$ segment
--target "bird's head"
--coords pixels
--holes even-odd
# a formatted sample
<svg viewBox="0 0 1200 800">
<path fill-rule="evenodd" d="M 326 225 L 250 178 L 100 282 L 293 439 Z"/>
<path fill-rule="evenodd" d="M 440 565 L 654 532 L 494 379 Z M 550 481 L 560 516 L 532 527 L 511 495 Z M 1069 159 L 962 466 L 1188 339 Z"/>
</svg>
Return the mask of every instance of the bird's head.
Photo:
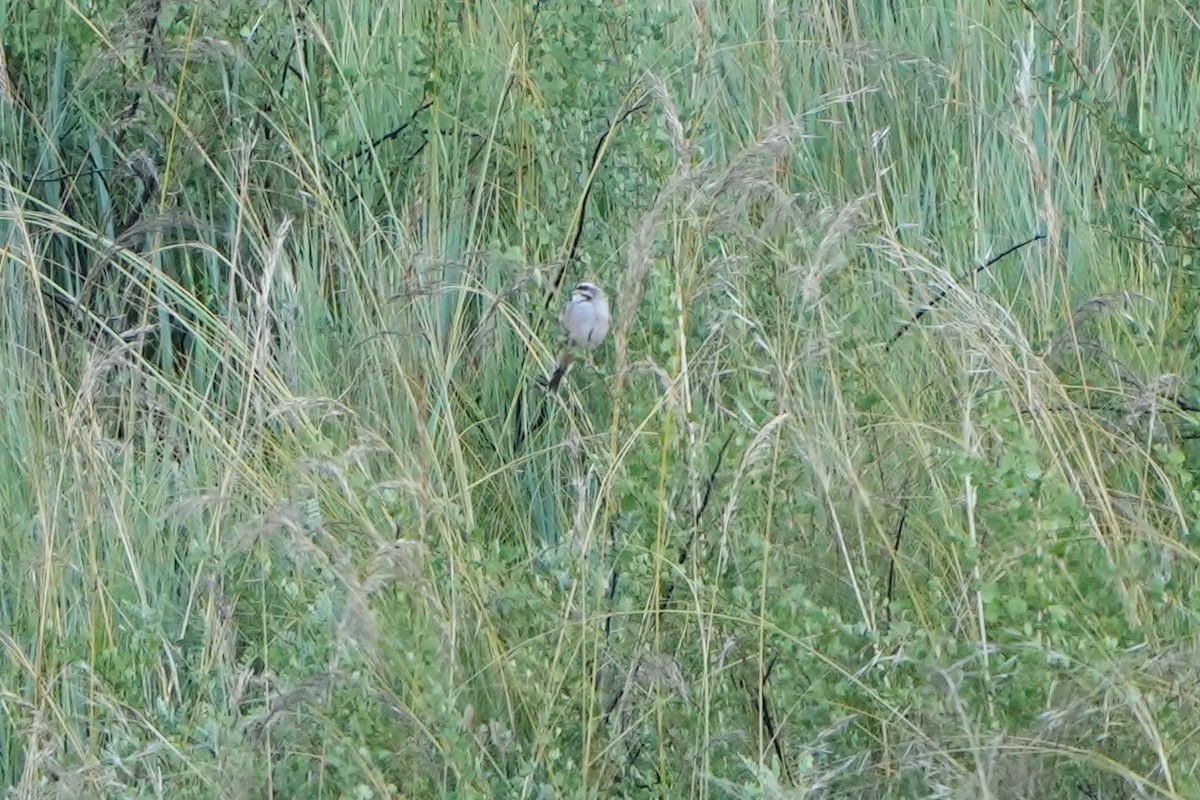
<svg viewBox="0 0 1200 800">
<path fill-rule="evenodd" d="M 586 281 L 577 284 L 572 291 L 572 302 L 591 302 L 599 298 L 603 297 L 603 291 L 596 284 Z"/>
</svg>

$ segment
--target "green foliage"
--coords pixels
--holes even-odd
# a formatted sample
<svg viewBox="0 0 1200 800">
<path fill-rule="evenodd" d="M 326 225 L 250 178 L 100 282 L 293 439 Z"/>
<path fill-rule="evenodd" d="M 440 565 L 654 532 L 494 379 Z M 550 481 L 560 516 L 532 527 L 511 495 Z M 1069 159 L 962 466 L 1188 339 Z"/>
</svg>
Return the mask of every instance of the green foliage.
<svg viewBox="0 0 1200 800">
<path fill-rule="evenodd" d="M 0 5 L 0 262 L 4 270 L 0 375 L 0 781 L 16 797 L 1005 797 L 1194 796 L 1199 486 L 1195 477 L 1194 363 L 1197 79 L 1195 21 L 1181 5 L 1154 1 L 1133 18 L 1120 3 L 737 4 L 505 3 L 50 2 Z M 557 288 L 589 276 L 610 291 L 616 315 L 609 341 L 573 368 L 556 396 L 537 385 L 557 348 Z M 977 273 L 974 263 L 1037 230 L 1047 238 Z M 886 351 L 895 327 L 936 296 L 942 299 Z"/>
</svg>

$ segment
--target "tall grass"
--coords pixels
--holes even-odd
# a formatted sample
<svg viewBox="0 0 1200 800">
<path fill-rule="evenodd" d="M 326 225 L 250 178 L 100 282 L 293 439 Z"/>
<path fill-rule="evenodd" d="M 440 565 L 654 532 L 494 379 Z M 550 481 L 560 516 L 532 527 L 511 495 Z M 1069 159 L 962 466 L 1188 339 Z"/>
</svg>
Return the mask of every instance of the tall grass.
<svg viewBox="0 0 1200 800">
<path fill-rule="evenodd" d="M 1200 23 L 1185 3 L 707 3 L 167 3 L 0 3 L 0 326 L 0 781 L 9 797 L 1196 797 L 1198 510 L 1194 354 Z M 549 396 L 540 383 L 555 357 L 563 289 L 590 277 L 614 296 L 612 338 Z M 988 258 L 1038 233 L 1041 238 L 985 267 Z"/>
</svg>

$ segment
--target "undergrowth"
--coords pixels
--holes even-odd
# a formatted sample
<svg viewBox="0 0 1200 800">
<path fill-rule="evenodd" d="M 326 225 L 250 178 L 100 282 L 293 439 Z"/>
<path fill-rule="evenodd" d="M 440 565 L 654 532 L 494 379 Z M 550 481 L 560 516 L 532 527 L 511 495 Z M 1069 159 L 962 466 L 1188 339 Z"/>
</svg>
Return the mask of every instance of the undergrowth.
<svg viewBox="0 0 1200 800">
<path fill-rule="evenodd" d="M 427 3 L 35 0 L 0 5 L 0 327 L 0 781 L 7 797 L 1197 797 L 1198 488 L 1196 482 L 1195 279 L 1200 23 L 1184 3 L 1055 3 Z M 547 394 L 564 290 L 585 277 L 607 288 L 615 310 L 610 339 Z"/>
</svg>

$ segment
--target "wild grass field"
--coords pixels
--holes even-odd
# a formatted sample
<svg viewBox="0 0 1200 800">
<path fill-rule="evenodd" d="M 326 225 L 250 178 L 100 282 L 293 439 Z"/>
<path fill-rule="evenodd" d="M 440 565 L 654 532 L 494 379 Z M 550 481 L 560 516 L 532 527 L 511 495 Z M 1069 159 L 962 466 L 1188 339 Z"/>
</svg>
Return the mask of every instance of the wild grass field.
<svg viewBox="0 0 1200 800">
<path fill-rule="evenodd" d="M 50 798 L 1200 798 L 1200 388 L 1196 355 L 1200 284 L 1200 13 L 1188 0 L 597 1 L 0 0 L 0 798 Z M 559 312 L 572 284 L 590 278 L 612 297 L 611 334 L 551 395 L 543 386 L 561 344 Z"/>
</svg>

